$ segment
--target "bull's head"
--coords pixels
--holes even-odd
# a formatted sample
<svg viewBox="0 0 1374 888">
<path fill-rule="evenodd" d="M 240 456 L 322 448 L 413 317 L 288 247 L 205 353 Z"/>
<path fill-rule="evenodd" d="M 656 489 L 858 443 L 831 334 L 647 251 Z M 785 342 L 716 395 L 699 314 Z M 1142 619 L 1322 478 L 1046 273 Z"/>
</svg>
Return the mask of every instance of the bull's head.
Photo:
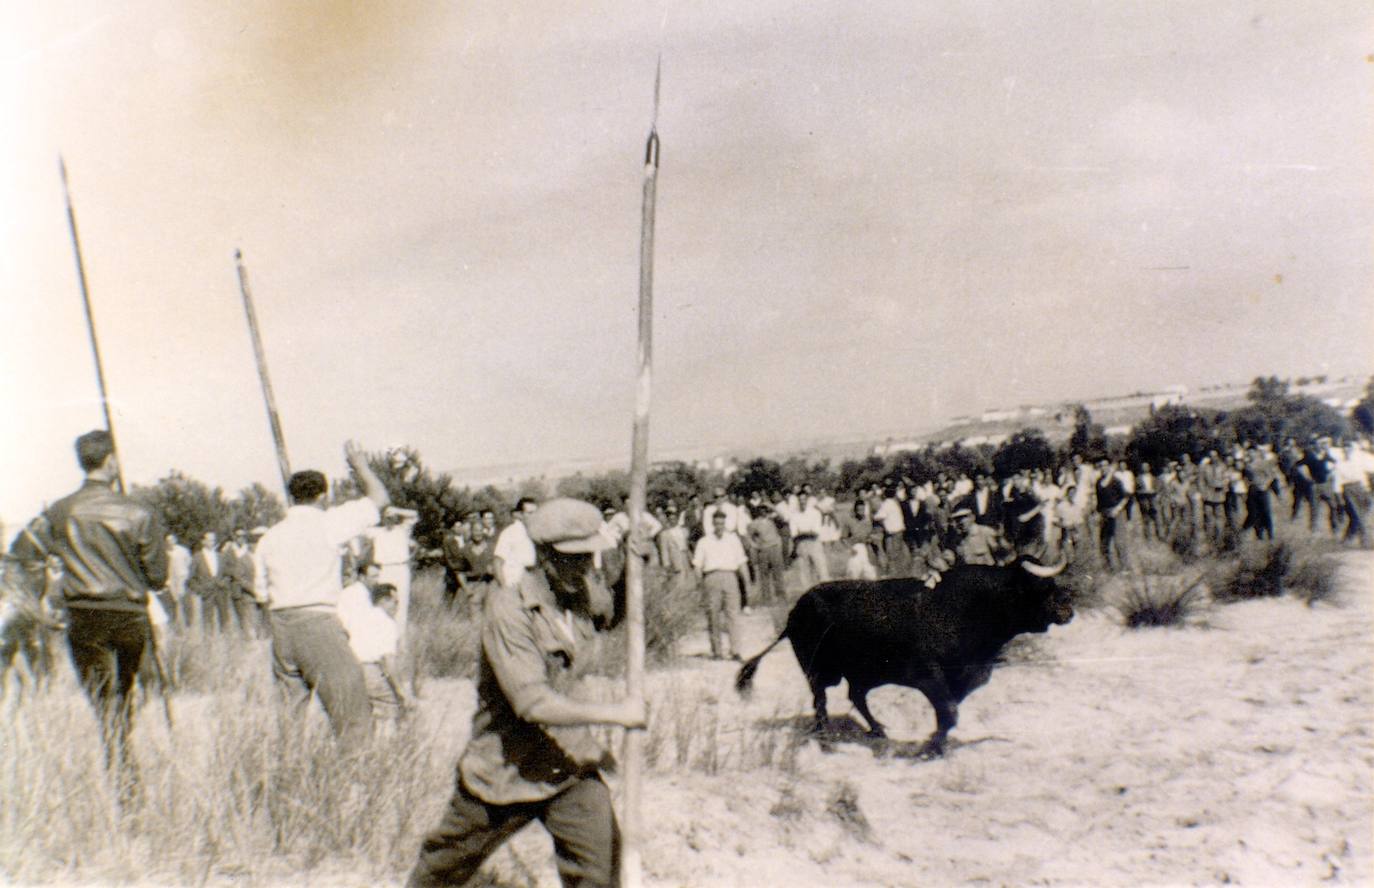
<svg viewBox="0 0 1374 888">
<path fill-rule="evenodd" d="M 1068 564 L 1066 559 L 1054 565 L 1042 565 L 1030 560 L 1022 559 L 1019 563 L 1021 568 L 1036 579 L 1030 583 L 1035 594 L 1044 596 L 1047 621 L 1059 625 L 1067 624 L 1073 617 L 1073 610 L 1070 592 L 1053 582 L 1053 578 L 1062 573 Z"/>
</svg>

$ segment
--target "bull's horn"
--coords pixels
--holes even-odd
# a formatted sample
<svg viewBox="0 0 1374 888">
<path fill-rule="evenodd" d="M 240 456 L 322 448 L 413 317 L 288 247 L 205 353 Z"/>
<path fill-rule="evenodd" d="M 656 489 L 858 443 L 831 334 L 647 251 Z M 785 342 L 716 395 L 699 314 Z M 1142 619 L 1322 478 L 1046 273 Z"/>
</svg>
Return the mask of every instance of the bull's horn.
<svg viewBox="0 0 1374 888">
<path fill-rule="evenodd" d="M 1042 565 L 1033 563 L 1028 561 L 1022 562 L 1022 567 L 1028 572 L 1035 576 L 1043 578 L 1051 578 L 1056 576 L 1062 572 L 1067 566 L 1067 558 L 1055 565 Z"/>
</svg>

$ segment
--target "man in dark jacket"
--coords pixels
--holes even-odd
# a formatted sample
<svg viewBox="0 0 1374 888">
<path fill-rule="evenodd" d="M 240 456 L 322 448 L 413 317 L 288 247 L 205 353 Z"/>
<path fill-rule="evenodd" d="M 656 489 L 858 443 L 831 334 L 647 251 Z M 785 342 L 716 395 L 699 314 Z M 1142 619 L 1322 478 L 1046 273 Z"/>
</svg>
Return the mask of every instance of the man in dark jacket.
<svg viewBox="0 0 1374 888">
<path fill-rule="evenodd" d="M 68 640 L 74 669 L 99 718 L 108 766 L 118 774 L 121 796 L 125 798 L 136 781 L 134 762 L 126 744 L 132 721 L 132 688 L 151 630 L 146 608 L 149 590 L 161 588 L 166 581 L 168 565 L 162 521 L 153 509 L 111 489 L 119 471 L 111 434 L 98 430 L 76 439 L 77 458 L 87 478 L 80 489 L 49 507 L 46 515 L 51 541 L 50 551 L 61 560 L 64 571 L 62 590 L 68 614 Z"/>
<path fill-rule="evenodd" d="M 1109 461 L 1099 460 L 1099 477 L 1095 487 L 1097 508 L 1101 521 L 1099 535 L 1099 547 L 1102 559 L 1109 570 L 1120 570 L 1126 568 L 1125 539 L 1119 532 L 1119 517 L 1129 500 L 1119 477 L 1113 472 Z"/>
</svg>

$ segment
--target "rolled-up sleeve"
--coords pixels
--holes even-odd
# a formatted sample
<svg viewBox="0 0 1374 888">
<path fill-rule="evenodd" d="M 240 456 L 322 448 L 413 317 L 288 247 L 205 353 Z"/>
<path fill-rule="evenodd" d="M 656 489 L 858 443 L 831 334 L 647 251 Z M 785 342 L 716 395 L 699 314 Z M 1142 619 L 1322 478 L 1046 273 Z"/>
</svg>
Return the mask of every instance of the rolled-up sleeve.
<svg viewBox="0 0 1374 888">
<path fill-rule="evenodd" d="M 524 720 L 537 703 L 556 693 L 548 682 L 543 653 L 535 641 L 529 616 L 512 597 L 502 596 L 487 608 L 482 635 L 483 650 L 500 687 L 515 714 Z"/>
</svg>

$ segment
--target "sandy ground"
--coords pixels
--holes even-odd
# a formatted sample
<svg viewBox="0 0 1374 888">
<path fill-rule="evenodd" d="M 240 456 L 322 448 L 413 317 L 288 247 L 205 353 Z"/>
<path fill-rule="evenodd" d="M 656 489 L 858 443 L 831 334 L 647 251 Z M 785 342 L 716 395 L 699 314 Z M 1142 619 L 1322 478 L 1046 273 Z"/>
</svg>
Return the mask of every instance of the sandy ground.
<svg viewBox="0 0 1374 888">
<path fill-rule="evenodd" d="M 647 781 L 645 882 L 662 886 L 1197 885 L 1372 884 L 1374 728 L 1374 556 L 1352 553 L 1342 557 L 1342 591 L 1337 601 L 1310 609 L 1289 598 L 1209 608 L 1206 627 L 1126 631 L 1107 613 L 1088 613 L 1035 639 L 965 702 L 948 756 L 932 763 L 881 755 L 857 738 L 824 755 L 812 741 L 768 766 L 750 766 L 751 752 L 774 736 L 785 746 L 796 717 L 810 713 L 809 693 L 785 644 L 764 660 L 750 703 L 732 692 L 733 666 L 690 657 L 682 668 L 650 675 L 657 718 L 677 718 L 692 735 L 687 768 L 677 768 L 674 750 L 663 750 Z M 884 687 L 869 698 L 875 713 L 898 740 L 919 740 L 934 726 L 931 708 L 916 691 Z M 516 884 L 556 885 L 547 841 L 536 827 L 495 862 L 495 870 Z M 746 651 L 757 651 L 771 639 L 772 627 L 762 616 L 748 619 Z M 851 706 L 840 688 L 831 691 L 831 717 L 844 724 Z M 714 775 L 702 763 L 711 737 L 723 763 Z"/>
</svg>

